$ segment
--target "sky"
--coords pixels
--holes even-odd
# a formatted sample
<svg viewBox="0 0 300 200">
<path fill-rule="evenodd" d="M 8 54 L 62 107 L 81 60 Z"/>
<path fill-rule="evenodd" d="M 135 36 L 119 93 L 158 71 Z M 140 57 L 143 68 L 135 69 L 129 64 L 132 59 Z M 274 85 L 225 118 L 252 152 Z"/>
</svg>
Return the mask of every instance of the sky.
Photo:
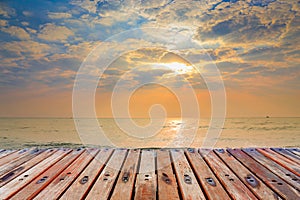
<svg viewBox="0 0 300 200">
<path fill-rule="evenodd" d="M 120 97 L 136 85 L 143 83 L 149 83 L 137 89 L 128 101 L 132 117 L 147 117 L 149 109 L 154 103 L 163 105 L 169 117 L 180 117 L 180 103 L 173 91 L 156 83 L 164 83 L 184 92 L 189 84 L 194 89 L 199 105 L 201 116 L 210 118 L 212 109 L 211 93 L 203 76 L 215 65 L 218 69 L 226 91 L 226 117 L 263 117 L 267 115 L 277 117 L 300 117 L 300 111 L 300 13 L 298 0 L 151 0 L 65 0 L 49 1 L 1 0 L 0 7 L 0 117 L 72 117 L 72 91 L 77 72 L 93 50 L 99 53 L 113 49 L 124 50 L 122 55 L 115 58 L 102 74 L 96 90 L 95 99 L 96 114 L 100 117 L 112 117 L 111 98 L 115 85 L 122 79 L 124 88 L 120 93 Z M 168 48 L 150 47 L 155 42 L 150 38 L 154 36 L 162 47 L 167 46 L 170 39 L 163 30 L 169 30 L 188 37 L 191 43 L 185 43 L 183 49 L 171 52 Z M 130 30 L 140 30 L 138 36 L 130 35 Z M 131 38 L 121 38 L 125 31 Z M 129 43 L 133 50 L 126 52 Z M 181 56 L 185 55 L 193 61 L 191 62 Z M 203 49 L 197 49 L 193 44 L 199 45 Z M 121 37 L 117 40 L 109 40 L 115 37 Z"/>
</svg>

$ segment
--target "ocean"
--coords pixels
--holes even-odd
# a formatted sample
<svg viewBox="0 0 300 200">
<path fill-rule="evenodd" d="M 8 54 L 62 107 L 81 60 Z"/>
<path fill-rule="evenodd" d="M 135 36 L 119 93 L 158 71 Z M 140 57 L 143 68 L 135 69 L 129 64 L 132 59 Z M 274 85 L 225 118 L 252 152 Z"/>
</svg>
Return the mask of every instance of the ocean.
<svg viewBox="0 0 300 200">
<path fill-rule="evenodd" d="M 200 147 L 209 144 L 209 147 L 220 148 L 231 147 L 229 148 L 252 147 L 300 147 L 300 118 L 227 118 L 219 136 L 208 132 L 210 119 L 200 119 L 198 124 L 194 124 L 195 119 L 184 119 L 168 118 L 162 126 L 158 127 L 158 130 L 151 135 L 140 132 L 132 134 L 123 130 L 116 124 L 114 119 L 97 119 L 99 127 L 93 127 L 87 126 L 78 133 L 73 119 L 69 118 L 0 118 L 0 149 L 15 149 L 33 147 L 69 147 L 92 146 L 105 146 L 125 148 L 158 148 L 193 147 Z M 149 119 L 134 119 L 135 123 L 141 126 L 145 126 L 149 123 Z M 105 138 L 99 137 L 97 131 L 100 126 L 103 131 Z M 77 119 L 77 122 L 86 121 L 86 119 Z"/>
</svg>

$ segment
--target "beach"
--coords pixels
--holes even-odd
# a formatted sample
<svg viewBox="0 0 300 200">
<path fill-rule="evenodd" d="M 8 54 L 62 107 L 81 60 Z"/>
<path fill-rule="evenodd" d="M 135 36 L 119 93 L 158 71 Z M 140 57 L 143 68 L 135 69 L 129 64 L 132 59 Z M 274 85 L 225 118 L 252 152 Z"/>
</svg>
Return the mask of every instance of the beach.
<svg viewBox="0 0 300 200">
<path fill-rule="evenodd" d="M 168 118 L 166 122 L 154 136 L 143 138 L 135 138 L 118 127 L 114 120 L 110 118 L 98 119 L 99 125 L 112 144 L 103 143 L 99 142 L 95 144 L 88 144 L 83 132 L 78 134 L 75 126 L 74 119 L 68 118 L 0 118 L 0 148 L 5 149 L 15 149 L 31 147 L 61 147 L 98 146 L 104 146 L 130 148 L 143 148 L 182 147 L 183 144 L 187 147 L 201 147 L 207 135 L 210 120 L 206 118 L 200 119 L 199 124 L 190 123 L 193 121 L 188 119 L 183 120 L 175 118 Z M 300 118 L 227 118 L 225 122 L 224 126 L 221 130 L 221 134 L 216 138 L 212 138 L 217 141 L 213 148 L 268 147 L 300 147 Z M 150 119 L 134 119 L 135 122 L 141 126 L 147 125 Z M 181 138 L 175 138 L 181 133 Z"/>
</svg>

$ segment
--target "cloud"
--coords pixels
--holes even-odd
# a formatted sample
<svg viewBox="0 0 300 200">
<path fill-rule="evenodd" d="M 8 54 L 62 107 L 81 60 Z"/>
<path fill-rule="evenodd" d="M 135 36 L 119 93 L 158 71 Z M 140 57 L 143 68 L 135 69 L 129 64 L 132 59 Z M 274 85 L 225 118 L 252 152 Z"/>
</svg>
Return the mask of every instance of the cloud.
<svg viewBox="0 0 300 200">
<path fill-rule="evenodd" d="M 52 19 L 56 19 L 71 18 L 72 16 L 72 14 L 70 13 L 61 13 L 49 12 L 48 15 L 49 18 Z"/>
<path fill-rule="evenodd" d="M 14 53 L 19 56 L 26 55 L 27 57 L 25 58 L 29 59 L 31 57 L 42 57 L 48 54 L 52 51 L 56 51 L 50 47 L 50 46 L 46 44 L 33 41 L 14 41 L 12 42 L 7 42 L 2 44 L 1 49 L 5 49 L 9 51 Z"/>
<path fill-rule="evenodd" d="M 0 26 L 3 26 L 1 27 L 6 26 L 8 25 L 8 21 L 6 20 L 0 20 Z"/>
<path fill-rule="evenodd" d="M 30 35 L 22 28 L 15 26 L 11 26 L 6 28 L 1 28 L 1 31 L 5 32 L 10 34 L 11 36 L 16 37 L 22 40 L 28 40 L 30 39 Z"/>
<path fill-rule="evenodd" d="M 1 2 L 0 5 L 0 16 L 2 16 L 6 18 L 11 18 L 9 17 L 15 16 L 16 12 L 14 8 L 12 8 Z"/>
<path fill-rule="evenodd" d="M 40 29 L 38 33 L 38 38 L 49 41 L 56 42 L 66 42 L 69 37 L 74 35 L 73 31 L 68 28 L 64 26 L 58 26 L 52 23 L 48 23 L 41 26 L 40 25 Z"/>
<path fill-rule="evenodd" d="M 33 13 L 29 11 L 23 11 L 22 13 L 25 17 L 29 17 L 33 16 Z"/>
</svg>

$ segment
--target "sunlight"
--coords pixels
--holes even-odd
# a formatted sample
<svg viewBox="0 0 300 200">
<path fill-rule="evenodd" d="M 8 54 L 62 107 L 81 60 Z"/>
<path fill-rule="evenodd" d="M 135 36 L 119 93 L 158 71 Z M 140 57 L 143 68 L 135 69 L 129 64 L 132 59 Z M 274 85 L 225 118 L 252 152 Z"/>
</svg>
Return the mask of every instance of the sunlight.
<svg viewBox="0 0 300 200">
<path fill-rule="evenodd" d="M 171 63 L 159 63 L 158 65 L 172 70 L 177 74 L 185 74 L 192 73 L 194 71 L 193 66 L 184 64 L 185 63 L 173 62 Z"/>
</svg>

